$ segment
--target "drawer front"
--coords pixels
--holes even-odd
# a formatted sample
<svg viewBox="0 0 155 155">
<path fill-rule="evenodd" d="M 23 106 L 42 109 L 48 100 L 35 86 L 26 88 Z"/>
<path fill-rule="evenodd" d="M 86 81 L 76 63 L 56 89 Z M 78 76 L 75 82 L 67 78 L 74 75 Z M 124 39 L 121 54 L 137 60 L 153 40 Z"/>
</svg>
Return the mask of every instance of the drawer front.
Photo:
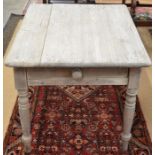
<svg viewBox="0 0 155 155">
<path fill-rule="evenodd" d="M 105 84 L 109 85 L 113 84 L 114 85 L 127 84 L 128 80 L 128 69 L 126 68 L 28 68 L 27 70 L 28 84 L 31 85 L 81 85 L 105 85 Z"/>
</svg>

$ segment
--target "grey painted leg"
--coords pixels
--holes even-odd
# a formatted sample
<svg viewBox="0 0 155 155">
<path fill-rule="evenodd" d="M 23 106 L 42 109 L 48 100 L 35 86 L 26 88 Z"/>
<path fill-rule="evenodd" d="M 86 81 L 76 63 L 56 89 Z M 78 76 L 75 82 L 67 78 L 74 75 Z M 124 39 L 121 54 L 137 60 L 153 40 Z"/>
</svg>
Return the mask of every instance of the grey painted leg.
<svg viewBox="0 0 155 155">
<path fill-rule="evenodd" d="M 30 126 L 30 114 L 28 100 L 28 95 L 27 90 L 18 90 L 19 96 L 18 100 L 19 110 L 20 119 L 22 128 L 23 135 L 22 136 L 23 145 L 24 143 L 25 152 L 30 152 L 31 150 L 31 141 Z"/>
<path fill-rule="evenodd" d="M 128 148 L 128 143 L 131 137 L 131 133 L 130 133 L 132 126 L 134 116 L 135 110 L 136 98 L 136 94 L 137 94 L 136 90 L 128 89 L 127 92 L 126 96 L 126 100 L 124 109 L 123 118 L 124 118 L 123 123 L 123 131 L 122 135 L 123 147 L 123 151 L 126 151 Z"/>
<path fill-rule="evenodd" d="M 24 69 L 16 69 L 14 70 L 15 76 L 15 82 L 16 88 L 18 91 L 19 98 L 18 99 L 19 112 L 20 118 L 22 129 L 22 133 L 23 133 L 22 137 L 22 141 L 24 145 L 25 152 L 29 153 L 31 150 L 31 139 L 32 139 L 30 131 L 30 125 L 31 123 L 29 106 L 28 99 L 28 93 L 27 88 L 28 90 L 27 83 L 26 73 Z"/>
<path fill-rule="evenodd" d="M 124 108 L 123 119 L 123 131 L 121 137 L 122 135 L 122 149 L 123 151 L 127 151 L 128 147 L 128 144 L 131 137 L 131 130 L 133 122 L 134 115 L 135 113 L 136 97 L 138 88 L 140 73 L 140 69 L 138 68 L 132 68 L 131 70 L 130 68 L 129 75 L 129 79 L 128 88 L 126 94 L 126 100 Z"/>
</svg>

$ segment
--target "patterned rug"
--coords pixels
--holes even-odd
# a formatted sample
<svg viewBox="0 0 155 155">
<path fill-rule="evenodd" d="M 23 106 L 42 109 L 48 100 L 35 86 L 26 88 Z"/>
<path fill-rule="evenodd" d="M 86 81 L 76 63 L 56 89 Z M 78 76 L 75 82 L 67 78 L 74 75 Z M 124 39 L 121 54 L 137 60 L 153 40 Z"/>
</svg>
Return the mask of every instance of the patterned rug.
<svg viewBox="0 0 155 155">
<path fill-rule="evenodd" d="M 126 90 L 124 86 L 59 86 L 49 86 L 45 87 L 36 87 L 30 88 L 29 95 L 32 114 L 32 151 L 29 155 L 151 155 L 151 142 L 146 125 L 138 100 L 137 99 L 136 115 L 135 113 L 134 124 L 132 130 L 133 137 L 129 145 L 129 150 L 124 153 L 121 152 L 120 145 L 121 141 L 120 138 L 120 134 L 122 131 L 122 112 L 125 99 L 125 92 Z M 18 112 L 17 103 L 16 103 L 4 142 L 4 155 L 23 155 L 23 147 L 21 143 L 21 129 Z"/>
<path fill-rule="evenodd" d="M 136 7 L 135 11 L 135 15 L 134 20 L 147 21 L 152 21 L 152 7 Z"/>
</svg>

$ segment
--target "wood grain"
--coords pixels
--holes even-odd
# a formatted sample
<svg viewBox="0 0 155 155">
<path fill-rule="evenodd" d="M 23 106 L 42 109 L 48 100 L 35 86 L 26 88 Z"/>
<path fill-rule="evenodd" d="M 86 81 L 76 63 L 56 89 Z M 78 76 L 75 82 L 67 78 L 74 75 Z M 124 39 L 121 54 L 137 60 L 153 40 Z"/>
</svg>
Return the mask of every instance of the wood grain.
<svg viewBox="0 0 155 155">
<path fill-rule="evenodd" d="M 43 50 L 46 33 L 47 31 L 48 23 L 52 7 L 52 6 L 45 5 L 47 6 L 36 4 L 31 4 L 25 17 L 24 18 L 23 22 L 19 31 L 17 35 L 10 51 L 7 58 L 6 63 L 6 64 L 16 66 L 31 66 L 40 65 L 40 58 L 42 54 Z"/>
<path fill-rule="evenodd" d="M 128 10 L 125 5 L 91 5 L 69 4 L 55 4 L 51 5 L 32 5 L 25 19 L 22 27 L 16 39 L 13 47 L 6 61 L 6 65 L 16 67 L 36 67 L 40 66 L 45 67 L 114 67 L 141 67 L 150 65 L 150 60 L 142 42 L 131 18 Z"/>
</svg>

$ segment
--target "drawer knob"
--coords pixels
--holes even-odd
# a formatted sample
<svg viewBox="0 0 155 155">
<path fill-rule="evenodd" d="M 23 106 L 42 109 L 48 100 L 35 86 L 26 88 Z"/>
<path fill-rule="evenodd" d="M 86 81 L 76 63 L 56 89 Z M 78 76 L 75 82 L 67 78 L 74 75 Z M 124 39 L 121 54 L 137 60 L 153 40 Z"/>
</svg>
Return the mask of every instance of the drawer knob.
<svg viewBox="0 0 155 155">
<path fill-rule="evenodd" d="M 82 73 L 81 69 L 73 69 L 72 71 L 72 75 L 73 79 L 78 80 L 80 80 L 82 77 Z"/>
</svg>

